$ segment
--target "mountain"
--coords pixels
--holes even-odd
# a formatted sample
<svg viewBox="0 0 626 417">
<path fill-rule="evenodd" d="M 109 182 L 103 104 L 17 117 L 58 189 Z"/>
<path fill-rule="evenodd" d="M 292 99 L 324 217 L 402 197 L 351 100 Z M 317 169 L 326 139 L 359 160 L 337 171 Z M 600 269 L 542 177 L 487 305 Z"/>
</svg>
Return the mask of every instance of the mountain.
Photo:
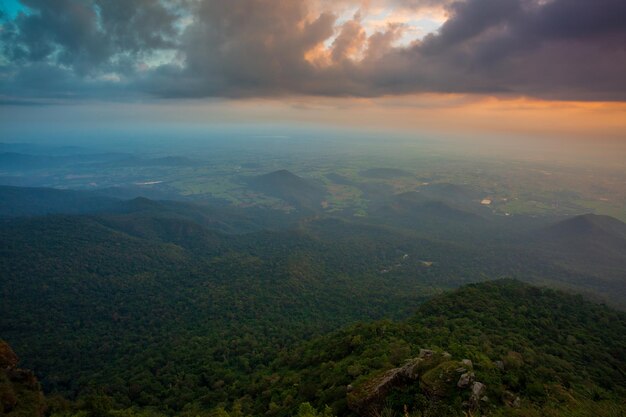
<svg viewBox="0 0 626 417">
<path fill-rule="evenodd" d="M 171 156 L 155 158 L 143 158 L 135 156 L 128 156 L 127 158 L 102 163 L 98 168 L 131 167 L 199 167 L 206 164 L 206 162 L 181 156 Z"/>
<path fill-rule="evenodd" d="M 112 228 L 116 228 L 134 235 L 155 238 L 168 221 L 170 229 L 178 227 L 192 231 L 198 227 L 228 233 L 241 233 L 257 231 L 266 226 L 273 225 L 277 222 L 288 224 L 278 212 L 269 214 L 254 210 L 247 211 L 231 208 L 198 203 L 172 201 L 164 200 L 157 201 L 142 197 L 126 200 L 103 195 L 99 192 L 54 189 L 50 188 L 33 188 L 6 186 L 0 186 L 0 217 L 39 216 L 53 214 L 99 214 L 100 221 Z M 161 225 L 148 226 L 148 222 L 162 222 Z M 180 226 L 174 226 L 174 222 L 179 222 Z M 181 224 L 187 222 L 187 227 Z"/>
<path fill-rule="evenodd" d="M 458 239 L 462 237 L 476 236 L 477 230 L 481 229 L 483 233 L 490 226 L 488 220 L 473 212 L 458 208 L 444 201 L 434 200 L 420 192 L 407 192 L 393 196 L 392 201 L 373 211 L 371 217 L 377 222 L 431 236 L 436 236 L 440 238 L 451 238 Z"/>
<path fill-rule="evenodd" d="M 438 200 L 419 192 L 406 192 L 395 196 L 394 200 L 390 205 L 386 206 L 386 211 L 389 215 L 398 217 L 399 216 L 417 217 L 422 216 L 429 218 L 426 220 L 453 221 L 459 221 L 461 222 L 478 220 L 482 218 L 474 213 L 457 208 L 443 201 Z"/>
<path fill-rule="evenodd" d="M 59 213 L 70 214 L 79 214 L 112 211 L 119 207 L 120 200 L 82 191 L 60 190 L 49 188 L 35 188 L 4 186 L 0 186 L 0 217 L 31 216 Z"/>
<path fill-rule="evenodd" d="M 626 364 L 626 314 L 559 291 L 527 285 L 514 280 L 497 280 L 463 287 L 434 297 L 419 306 L 411 318 L 360 322 L 288 346 L 271 342 L 258 345 L 255 340 L 228 339 L 211 354 L 233 358 L 237 366 L 225 375 L 215 376 L 216 367 L 203 363 L 196 367 L 187 367 L 180 351 L 196 356 L 205 352 L 201 336 L 183 332 L 184 337 L 171 340 L 162 337 L 127 339 L 123 332 L 108 340 L 98 340 L 102 347 L 100 355 L 117 342 L 130 352 L 136 343 L 146 344 L 150 350 L 134 358 L 148 366 L 145 371 L 134 362 L 130 367 L 114 366 L 112 375 L 102 376 L 92 391 L 74 403 L 48 401 L 49 411 L 61 416 L 147 416 L 162 417 L 272 415 L 277 417 L 388 416 L 542 416 L 565 417 L 576 416 L 617 417 L 625 414 L 626 376 L 623 371 Z M 0 368 L 0 390 L 7 386 L 1 375 L 16 367 L 16 356 L 0 342 L 0 365 L 10 363 L 5 372 Z M 264 347 L 273 359 L 268 364 L 261 364 L 241 354 Z M 132 312 L 120 311 L 110 325 L 119 330 L 132 325 Z M 192 401 L 192 389 L 205 393 L 198 401 Z M 178 327 L 191 318 L 185 314 L 176 317 Z M 97 358 L 72 357 L 87 365 Z M 31 389 L 38 396 L 30 403 L 41 404 L 41 394 Z M 160 404 L 153 408 L 143 407 L 151 402 Z M 228 395 L 215 395 L 224 390 Z"/>
<path fill-rule="evenodd" d="M 172 227 L 176 222 L 191 233 L 196 229 L 208 229 L 231 234 L 251 232 L 262 230 L 264 223 L 262 218 L 253 218 L 247 213 L 241 210 L 204 204 L 163 200 L 157 201 L 142 197 L 126 201 L 119 205 L 118 213 L 103 214 L 99 217 L 110 227 L 117 228 L 131 234 L 149 238 L 152 233 L 159 234 L 161 227 L 167 223 Z M 161 222 L 161 226 L 145 227 L 151 222 Z M 152 232 L 147 230 L 152 228 Z"/>
<path fill-rule="evenodd" d="M 537 247 L 538 256 L 551 257 L 566 268 L 580 270 L 597 277 L 602 281 L 622 287 L 626 286 L 626 224 L 609 216 L 590 214 L 586 214 L 564 220 L 551 225 L 540 231 L 534 241 Z M 623 288 L 616 289 L 619 293 L 626 294 Z"/>
<path fill-rule="evenodd" d="M 102 386 L 119 400 L 138 405 L 167 406 L 180 411 L 188 403 L 203 398 L 212 405 L 233 394 L 222 382 L 269 362 L 280 346 L 364 317 L 372 318 L 393 310 L 399 300 L 424 298 L 424 291 L 409 278 L 382 279 L 375 270 L 395 248 L 374 242 L 337 244 L 309 237 L 298 231 L 260 232 L 234 236 L 213 232 L 189 220 L 155 216 L 152 202 L 142 200 L 131 203 L 150 210 L 134 212 L 132 218 L 117 214 L 98 216 L 53 216 L 0 220 L 0 318 L 0 332 L 41 376 L 47 390 L 81 395 L 89 392 L 91 386 Z M 198 381 L 189 390 L 176 382 L 181 369 Z M 356 286 L 349 276 L 358 276 L 362 285 Z M 359 303 L 345 302 L 357 298 Z"/>
<path fill-rule="evenodd" d="M 18 153 L 34 155 L 51 155 L 58 156 L 82 154 L 91 154 L 95 152 L 91 149 L 77 146 L 65 145 L 49 145 L 33 143 L 6 143 L 0 142 L 0 152 L 5 153 Z"/>
<path fill-rule="evenodd" d="M 255 177 L 249 181 L 250 186 L 254 189 L 268 195 L 279 198 L 299 208 L 315 209 L 319 208 L 321 202 L 324 198 L 326 193 L 324 189 L 294 174 L 287 170 L 279 170 L 270 173 Z"/>
<path fill-rule="evenodd" d="M 2 152 L 0 155 L 0 169 L 4 170 L 13 169 L 28 169 L 45 165 L 51 165 L 59 162 L 59 158 L 55 157 L 30 155 L 13 152 Z"/>
<path fill-rule="evenodd" d="M 556 242 L 555 250 L 574 235 L 604 237 L 622 229 L 612 220 L 592 218 L 593 228 L 565 222 L 546 227 L 515 247 L 461 233 L 461 225 L 495 221 L 425 197 L 420 193 L 400 194 L 392 205 L 398 217 L 415 214 L 453 224 L 445 240 L 430 232 L 419 235 L 409 227 L 390 226 L 377 219 L 267 214 L 221 206 L 145 199 L 117 200 L 109 212 L 0 218 L 0 334 L 36 373 L 46 392 L 78 399 L 63 416 L 78 416 L 89 402 L 128 410 L 99 415 L 147 415 L 149 407 L 177 417 L 224 415 L 221 405 L 236 415 L 351 415 L 369 413 L 403 412 L 404 403 L 416 415 L 454 415 L 472 413 L 567 416 L 572 407 L 580 407 L 582 415 L 610 416 L 605 410 L 623 411 L 617 399 L 623 394 L 624 315 L 580 298 L 511 281 L 470 285 L 452 293 L 445 291 L 473 282 L 509 276 L 612 296 L 617 305 L 625 299 L 623 277 L 616 265 L 547 256 L 539 245 Z M 471 397 L 474 381 L 485 385 L 478 396 Z M 462 387 L 455 387 L 462 375 L 472 373 Z M 272 228 L 294 217 L 297 224 Z M 390 377 L 383 390 L 370 390 Z M 420 348 L 434 352 L 421 358 Z M 32 188 L 26 193 L 50 192 Z"/>
<path fill-rule="evenodd" d="M 625 412 L 626 378 L 623 370 L 626 365 L 626 314 L 584 301 L 579 297 L 552 290 L 530 286 L 513 280 L 501 280 L 466 286 L 433 298 L 422 305 L 414 316 L 404 321 L 384 321 L 358 324 L 311 340 L 294 349 L 282 353 L 270 369 L 257 373 L 258 393 L 270 391 L 272 396 L 264 396 L 267 407 L 271 398 L 275 410 L 296 410 L 299 404 L 306 402 L 321 410 L 328 405 L 336 415 L 381 415 L 458 416 L 464 415 L 559 416 L 579 415 L 616 416 Z"/>
<path fill-rule="evenodd" d="M 613 243 L 626 242 L 626 224 L 615 218 L 606 215 L 584 214 L 561 221 L 548 227 L 544 233 L 544 237 L 556 241 L 564 241 L 585 242 L 590 245 L 603 245 L 608 242 Z"/>
<path fill-rule="evenodd" d="M 425 185 L 419 188 L 419 192 L 427 199 L 444 202 L 448 204 L 463 208 L 469 206 L 475 206 L 484 195 L 481 191 L 473 187 L 462 185 L 447 183 L 436 183 Z"/>
</svg>

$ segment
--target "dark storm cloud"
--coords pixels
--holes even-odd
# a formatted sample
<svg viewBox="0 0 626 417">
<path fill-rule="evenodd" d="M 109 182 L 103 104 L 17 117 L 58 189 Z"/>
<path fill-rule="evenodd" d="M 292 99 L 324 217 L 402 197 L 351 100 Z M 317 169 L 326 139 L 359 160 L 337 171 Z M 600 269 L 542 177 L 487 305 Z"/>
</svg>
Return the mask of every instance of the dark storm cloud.
<svg viewBox="0 0 626 417">
<path fill-rule="evenodd" d="M 101 65 L 110 64 L 109 59 L 119 53 L 134 53 L 170 45 L 175 33 L 173 26 L 176 17 L 159 2 L 154 0 L 96 0 L 92 1 L 74 0 L 21 0 L 22 4 L 28 8 L 29 13 L 20 13 L 13 22 L 4 25 L 2 33 L 5 55 L 14 62 L 23 63 L 39 62 L 50 60 L 58 64 L 69 66 L 81 73 L 88 73 L 93 70 L 98 71 Z"/>
<path fill-rule="evenodd" d="M 469 92 L 522 95 L 560 99 L 599 100 L 626 100 L 626 3 L 622 0 L 472 0 L 457 1 L 421 0 L 387 0 L 387 6 L 409 9 L 438 6 L 446 8 L 449 18 L 437 32 L 403 47 L 395 44 L 404 27 L 393 23 L 384 31 L 367 34 L 360 14 L 340 22 L 332 5 L 368 3 L 355 0 L 336 2 L 297 0 L 190 0 L 184 1 L 130 0 L 22 0 L 29 11 L 2 25 L 4 64 L 0 64 L 0 95 L 64 97 L 90 95 L 148 94 L 163 97 L 254 96 L 287 95 L 370 96 L 424 92 Z M 166 52 L 170 63 L 158 61 Z"/>
</svg>

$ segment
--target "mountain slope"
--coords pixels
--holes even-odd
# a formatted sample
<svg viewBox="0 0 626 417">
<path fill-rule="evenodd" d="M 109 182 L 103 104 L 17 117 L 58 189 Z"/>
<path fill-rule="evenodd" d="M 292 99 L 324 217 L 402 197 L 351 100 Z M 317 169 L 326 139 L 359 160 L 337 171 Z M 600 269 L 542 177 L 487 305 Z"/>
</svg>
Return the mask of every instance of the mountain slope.
<svg viewBox="0 0 626 417">
<path fill-rule="evenodd" d="M 548 240 L 557 241 L 560 243 L 564 243 L 568 242 L 577 245 L 583 242 L 591 246 L 599 246 L 604 250 L 607 246 L 618 245 L 624 245 L 626 242 L 626 224 L 617 219 L 605 215 L 585 214 L 561 221 L 546 228 L 543 237 Z"/>
<path fill-rule="evenodd" d="M 561 221 L 542 230 L 533 241 L 536 246 L 536 256 L 550 258 L 566 269 L 582 271 L 589 275 L 597 277 L 602 281 L 623 287 L 616 290 L 624 292 L 623 288 L 626 284 L 626 224 L 612 217 L 590 214 L 586 214 Z"/>
<path fill-rule="evenodd" d="M 436 297 L 422 305 L 414 317 L 402 322 L 385 321 L 358 325 L 313 340 L 281 356 L 270 371 L 260 372 L 258 393 L 268 389 L 273 393 L 272 400 L 278 409 L 295 410 L 300 402 L 309 402 L 321 409 L 326 403 L 339 415 L 374 415 L 416 413 L 410 415 L 436 415 L 455 416 L 463 413 L 524 416 L 565 415 L 576 410 L 586 410 L 583 415 L 616 416 L 626 411 L 626 405 L 621 400 L 626 393 L 626 315 L 563 293 L 505 280 L 472 285 Z M 479 386 L 480 397 L 472 397 L 472 390 Z M 460 385 L 466 372 L 468 385 Z"/>
<path fill-rule="evenodd" d="M 48 188 L 35 188 L 4 186 L 0 186 L 0 217 L 32 216 L 50 214 L 80 214 L 102 212 L 114 210 L 119 206 L 120 200 L 102 196 L 83 191 L 63 190 Z"/>
<path fill-rule="evenodd" d="M 430 198 L 424 194 L 419 192 L 406 192 L 395 196 L 392 202 L 378 210 L 375 214 L 383 221 L 386 219 L 396 221 L 402 219 L 408 222 L 420 222 L 420 217 L 423 223 L 428 222 L 469 222 L 481 220 L 481 217 L 474 213 L 457 208 L 450 204 L 443 201 Z"/>
</svg>

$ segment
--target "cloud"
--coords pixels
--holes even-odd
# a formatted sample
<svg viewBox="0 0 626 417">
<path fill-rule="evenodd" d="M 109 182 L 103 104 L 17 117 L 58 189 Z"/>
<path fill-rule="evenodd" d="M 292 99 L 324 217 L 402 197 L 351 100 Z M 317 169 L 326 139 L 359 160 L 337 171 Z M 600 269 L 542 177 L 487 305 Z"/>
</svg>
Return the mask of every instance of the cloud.
<svg viewBox="0 0 626 417">
<path fill-rule="evenodd" d="M 626 3 L 622 0 L 352 0 L 168 0 L 21 0 L 27 11 L 1 23 L 0 94 L 4 96 L 125 98 L 135 96 L 174 97 L 253 97 L 303 95 L 368 97 L 433 92 L 478 93 L 574 100 L 626 100 Z M 407 44 L 397 42 L 407 29 L 406 23 L 389 21 L 386 28 L 368 32 L 367 15 L 371 9 L 414 12 L 437 8 L 449 17 L 437 31 Z"/>
</svg>

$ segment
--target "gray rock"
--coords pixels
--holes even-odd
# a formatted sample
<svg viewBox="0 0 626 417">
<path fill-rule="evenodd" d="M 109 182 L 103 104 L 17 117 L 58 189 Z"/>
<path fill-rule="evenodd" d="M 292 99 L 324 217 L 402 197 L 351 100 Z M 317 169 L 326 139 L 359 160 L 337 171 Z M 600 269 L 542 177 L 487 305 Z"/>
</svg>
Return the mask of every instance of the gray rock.
<svg viewBox="0 0 626 417">
<path fill-rule="evenodd" d="M 521 406 L 521 400 L 519 396 L 518 395 L 512 403 L 512 407 L 515 408 L 520 408 Z"/>
<path fill-rule="evenodd" d="M 474 373 L 472 372 L 467 372 L 463 374 L 462 374 L 457 383 L 457 387 L 462 388 L 467 388 L 473 380 L 474 378 Z"/>
<path fill-rule="evenodd" d="M 416 358 L 407 361 L 400 369 L 401 374 L 406 377 L 413 380 L 418 378 L 418 369 L 419 365 L 424 361 L 420 358 Z"/>
<path fill-rule="evenodd" d="M 482 383 L 477 381 L 473 383 L 472 388 L 472 397 L 476 399 L 480 398 L 484 393 L 486 389 L 486 386 Z"/>
<path fill-rule="evenodd" d="M 358 413 L 364 415 L 369 415 L 371 411 L 372 407 L 376 408 L 383 402 L 389 391 L 398 386 L 405 384 L 410 384 L 419 377 L 418 372 L 418 366 L 425 360 L 422 358 L 409 359 L 402 367 L 391 369 L 379 376 L 371 380 L 365 384 L 355 388 L 350 385 L 347 388 L 347 398 L 349 407 Z"/>
<path fill-rule="evenodd" d="M 474 367 L 473 366 L 473 364 L 471 360 L 467 359 L 464 359 L 460 362 L 464 365 L 470 368 Z"/>
<path fill-rule="evenodd" d="M 419 356 L 419 358 L 429 358 L 433 356 L 435 352 L 429 349 L 420 349 Z"/>
</svg>

